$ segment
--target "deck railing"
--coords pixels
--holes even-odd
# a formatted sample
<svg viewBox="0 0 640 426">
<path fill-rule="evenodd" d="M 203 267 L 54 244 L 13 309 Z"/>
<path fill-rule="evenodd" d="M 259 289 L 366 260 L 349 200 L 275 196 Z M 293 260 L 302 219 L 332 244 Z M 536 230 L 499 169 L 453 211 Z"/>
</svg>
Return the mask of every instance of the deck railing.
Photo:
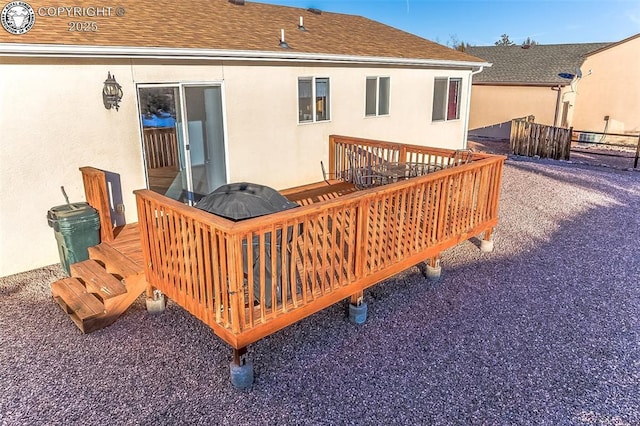
<svg viewBox="0 0 640 426">
<path fill-rule="evenodd" d="M 159 289 L 209 326 L 234 348 L 241 348 L 294 322 L 352 295 L 417 263 L 438 256 L 440 252 L 466 239 L 492 229 L 497 223 L 498 202 L 504 157 L 473 154 L 473 161 L 426 175 L 383 186 L 355 192 L 342 197 L 266 216 L 235 223 L 182 204 L 147 190 L 136 191 L 138 212 L 149 292 Z M 333 172 L 344 163 L 343 151 L 359 152 L 358 161 L 405 160 L 452 164 L 456 151 L 332 136 L 330 140 L 330 167 Z"/>
<path fill-rule="evenodd" d="M 175 167 L 177 170 L 179 163 L 177 156 L 178 151 L 177 147 L 176 130 L 172 127 L 166 128 L 143 128 L 143 141 L 147 166 L 149 168 Z"/>
<path fill-rule="evenodd" d="M 464 150 L 455 150 L 396 143 L 369 140 L 360 138 L 331 135 L 330 139 L 329 162 L 329 175 L 343 176 L 347 174 L 348 170 L 354 167 L 366 167 L 370 168 L 378 166 L 384 163 L 401 162 L 406 162 L 428 164 L 435 164 L 445 167 L 465 163 L 470 159 L 466 156 L 471 156 L 471 160 L 485 158 L 486 155 L 478 153 L 471 153 Z"/>
<path fill-rule="evenodd" d="M 111 210 L 109 202 L 109 195 L 107 183 L 106 173 L 99 169 L 91 167 L 81 167 L 80 170 L 82 174 L 86 201 L 94 208 L 98 211 L 100 220 L 100 236 L 102 242 L 111 242 L 114 238 L 114 225 L 111 218 Z"/>
</svg>

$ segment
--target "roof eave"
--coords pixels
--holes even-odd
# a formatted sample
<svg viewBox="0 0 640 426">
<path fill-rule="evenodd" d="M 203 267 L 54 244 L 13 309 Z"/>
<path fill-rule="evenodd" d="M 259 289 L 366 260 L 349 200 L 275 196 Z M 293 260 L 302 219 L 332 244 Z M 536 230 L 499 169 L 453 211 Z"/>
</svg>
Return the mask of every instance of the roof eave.
<svg viewBox="0 0 640 426">
<path fill-rule="evenodd" d="M 561 86 L 563 87 L 568 85 L 570 83 L 562 82 L 505 82 L 483 81 L 473 81 L 473 85 L 481 85 L 504 86 L 520 86 L 543 87 L 554 87 Z"/>
<path fill-rule="evenodd" d="M 490 67 L 491 63 L 483 62 L 432 59 L 385 57 L 296 52 L 295 50 L 271 51 L 233 50 L 188 48 L 137 47 L 107 46 L 89 46 L 69 45 L 0 43 L 0 56 L 47 57 L 70 57 L 136 59 L 232 60 L 280 61 L 293 62 L 354 63 L 361 64 L 376 64 L 413 66 L 429 66 L 445 68 L 450 67 L 467 69 L 471 68 Z"/>
</svg>

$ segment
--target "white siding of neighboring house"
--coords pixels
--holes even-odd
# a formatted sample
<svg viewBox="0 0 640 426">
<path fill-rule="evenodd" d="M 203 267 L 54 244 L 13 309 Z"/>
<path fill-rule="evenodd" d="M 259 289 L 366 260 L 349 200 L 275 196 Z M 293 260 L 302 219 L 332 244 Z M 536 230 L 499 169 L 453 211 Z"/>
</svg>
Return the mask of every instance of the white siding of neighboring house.
<svg viewBox="0 0 640 426">
<path fill-rule="evenodd" d="M 469 71 L 434 70 L 413 68 L 313 66 L 265 63 L 148 61 L 56 59 L 4 59 L 0 67 L 0 115 L 2 122 L 2 146 L 0 150 L 0 277 L 59 262 L 54 235 L 46 220 L 47 209 L 65 203 L 59 187 L 64 186 L 72 202 L 84 200 L 84 193 L 79 166 L 94 166 L 120 175 L 128 224 L 137 221 L 133 190 L 145 187 L 144 161 L 142 155 L 136 91 L 136 83 L 222 82 L 224 88 L 229 181 L 253 181 L 280 189 L 322 180 L 320 160 L 328 161 L 328 135 L 337 134 L 458 149 L 463 146 Z M 304 76 L 331 78 L 331 121 L 311 124 L 297 124 L 297 79 Z M 436 76 L 462 77 L 460 120 L 431 123 L 433 81 Z M 365 80 L 366 76 L 391 76 L 390 116 L 364 118 Z M 119 111 L 104 109 L 100 90 L 109 70 L 123 87 L 124 95 Z"/>
</svg>

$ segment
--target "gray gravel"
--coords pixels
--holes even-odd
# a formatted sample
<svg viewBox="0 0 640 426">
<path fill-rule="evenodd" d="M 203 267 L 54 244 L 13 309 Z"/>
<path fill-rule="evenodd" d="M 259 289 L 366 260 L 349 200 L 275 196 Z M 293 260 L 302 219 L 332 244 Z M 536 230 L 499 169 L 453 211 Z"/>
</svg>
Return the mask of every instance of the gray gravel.
<svg viewBox="0 0 640 426">
<path fill-rule="evenodd" d="M 367 323 L 358 327 L 347 322 L 345 304 L 337 304 L 251 346 L 250 355 L 256 367 L 256 384 L 247 391 L 234 391 L 229 382 L 230 349 L 207 327 L 171 302 L 163 316 L 147 316 L 142 298 L 112 327 L 83 336 L 50 298 L 48 283 L 63 275 L 59 265 L 0 279 L 0 425 L 46 424 L 252 424 L 461 424 L 640 425 L 640 173 L 556 162 L 509 160 L 505 168 L 500 219 L 493 254 L 481 254 L 474 239 L 443 253 L 443 278 L 437 283 L 426 282 L 416 266 L 365 292 L 370 314 Z"/>
<path fill-rule="evenodd" d="M 615 168 L 624 170 L 633 168 L 635 157 L 635 148 L 625 149 L 617 147 L 610 147 L 598 145 L 578 144 L 573 143 L 569 157 L 572 163 Z M 509 140 L 505 140 L 485 138 L 468 139 L 468 146 L 475 151 L 506 155 L 510 154 L 510 147 Z M 640 164 L 635 170 L 640 171 Z"/>
</svg>

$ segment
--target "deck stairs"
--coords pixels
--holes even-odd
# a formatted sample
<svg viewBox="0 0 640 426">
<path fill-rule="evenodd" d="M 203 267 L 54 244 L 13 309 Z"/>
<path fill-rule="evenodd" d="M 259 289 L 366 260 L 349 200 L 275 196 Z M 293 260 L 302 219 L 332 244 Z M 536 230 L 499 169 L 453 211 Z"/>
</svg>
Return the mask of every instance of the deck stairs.
<svg viewBox="0 0 640 426">
<path fill-rule="evenodd" d="M 108 326 L 117 320 L 134 302 L 146 288 L 143 268 L 129 258 L 125 256 L 108 243 L 104 242 L 88 249 L 90 259 L 70 265 L 71 276 L 51 283 L 52 296 L 75 324 L 84 333 L 89 333 Z"/>
</svg>

